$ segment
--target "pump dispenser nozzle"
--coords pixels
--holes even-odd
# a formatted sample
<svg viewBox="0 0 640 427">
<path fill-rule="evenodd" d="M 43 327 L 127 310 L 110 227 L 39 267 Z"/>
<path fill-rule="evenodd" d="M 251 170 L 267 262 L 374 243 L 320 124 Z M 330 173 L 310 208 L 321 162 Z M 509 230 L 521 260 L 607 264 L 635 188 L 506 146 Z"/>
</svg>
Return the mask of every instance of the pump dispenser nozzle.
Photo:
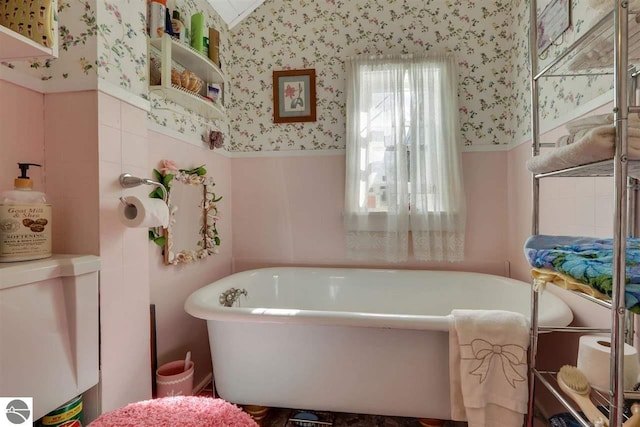
<svg viewBox="0 0 640 427">
<path fill-rule="evenodd" d="M 41 164 L 29 163 L 18 163 L 19 168 L 21 172 L 20 176 L 14 180 L 14 184 L 16 188 L 27 188 L 29 189 L 33 187 L 33 183 L 28 176 L 28 170 L 30 166 L 36 166 L 41 167 Z"/>
</svg>

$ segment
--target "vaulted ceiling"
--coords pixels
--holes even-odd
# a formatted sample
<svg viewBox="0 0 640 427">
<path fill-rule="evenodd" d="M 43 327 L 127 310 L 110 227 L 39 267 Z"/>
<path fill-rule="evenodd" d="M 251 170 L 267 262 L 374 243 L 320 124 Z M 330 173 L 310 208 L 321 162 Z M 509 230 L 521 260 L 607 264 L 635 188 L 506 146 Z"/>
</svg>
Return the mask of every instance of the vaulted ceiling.
<svg viewBox="0 0 640 427">
<path fill-rule="evenodd" d="M 233 27 L 264 2 L 264 0 L 208 0 L 211 5 L 228 25 L 230 29 Z"/>
</svg>

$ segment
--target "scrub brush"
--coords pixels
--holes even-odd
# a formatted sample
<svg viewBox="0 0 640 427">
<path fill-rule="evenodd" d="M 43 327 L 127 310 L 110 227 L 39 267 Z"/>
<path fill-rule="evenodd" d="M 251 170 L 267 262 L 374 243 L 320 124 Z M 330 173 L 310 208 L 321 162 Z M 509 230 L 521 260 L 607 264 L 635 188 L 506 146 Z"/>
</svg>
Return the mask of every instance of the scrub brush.
<svg viewBox="0 0 640 427">
<path fill-rule="evenodd" d="M 597 420 L 602 420 L 604 426 L 608 426 L 608 422 L 602 413 L 598 410 L 589 397 L 591 389 L 588 381 L 585 375 L 577 367 L 569 365 L 564 365 L 559 371 L 557 375 L 558 384 L 563 392 L 571 397 L 590 421 L 595 424 Z"/>
<path fill-rule="evenodd" d="M 623 423 L 623 427 L 636 427 L 640 426 L 640 403 L 634 403 L 631 407 L 631 413 L 633 414 L 627 421 Z"/>
<path fill-rule="evenodd" d="M 632 399 L 625 399 L 624 404 L 624 408 L 625 412 L 629 412 L 632 414 L 628 420 L 623 424 L 623 427 L 635 427 L 640 426 L 640 400 Z M 633 388 L 632 391 L 636 392 L 640 391 L 640 383 L 636 383 Z"/>
</svg>

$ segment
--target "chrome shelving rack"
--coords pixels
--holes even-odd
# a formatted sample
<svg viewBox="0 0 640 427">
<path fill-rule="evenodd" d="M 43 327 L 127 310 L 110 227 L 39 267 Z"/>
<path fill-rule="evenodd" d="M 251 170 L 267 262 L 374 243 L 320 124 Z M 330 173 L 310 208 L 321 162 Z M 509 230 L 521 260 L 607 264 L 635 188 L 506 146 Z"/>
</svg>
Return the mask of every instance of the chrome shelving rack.
<svg viewBox="0 0 640 427">
<path fill-rule="evenodd" d="M 616 134 L 614 159 L 546 174 L 533 175 L 532 184 L 532 235 L 539 234 L 539 211 L 540 179 L 549 177 L 578 176 L 613 176 L 615 205 L 613 231 L 614 250 L 613 263 L 613 287 L 611 303 L 597 302 L 611 309 L 611 329 L 606 331 L 611 333 L 612 355 L 610 368 L 611 388 L 608 396 L 601 395 L 593 397 L 596 402 L 609 408 L 609 427 L 620 427 L 623 423 L 623 401 L 625 397 L 634 398 L 639 394 L 625 393 L 622 374 L 625 338 L 628 342 L 632 337 L 627 328 L 629 317 L 624 305 L 626 236 L 634 234 L 635 216 L 635 191 L 628 191 L 629 181 L 636 182 L 628 176 L 630 171 L 636 174 L 640 169 L 640 162 L 627 160 L 628 114 L 640 112 L 640 107 L 629 105 L 630 93 L 635 93 L 636 72 L 629 67 L 628 25 L 638 25 L 629 12 L 627 0 L 614 0 L 614 9 L 542 69 L 538 71 L 537 32 L 537 0 L 530 0 L 530 28 L 529 41 L 530 67 L 532 155 L 537 156 L 540 152 L 539 85 L 541 79 L 566 76 L 612 75 L 614 88 L 613 109 Z M 529 398 L 527 426 L 532 427 L 534 418 L 535 384 L 536 379 L 552 393 L 584 427 L 591 426 L 564 396 L 555 382 L 555 373 L 539 371 L 536 367 L 539 333 L 559 331 L 583 333 L 605 331 L 587 328 L 545 328 L 538 325 L 538 291 L 532 286 L 531 301 L 531 336 L 529 360 Z M 600 68 L 579 70 L 581 59 L 580 52 L 588 52 L 589 46 L 603 40 L 609 40 L 612 45 L 613 56 L 610 71 L 604 71 Z"/>
</svg>

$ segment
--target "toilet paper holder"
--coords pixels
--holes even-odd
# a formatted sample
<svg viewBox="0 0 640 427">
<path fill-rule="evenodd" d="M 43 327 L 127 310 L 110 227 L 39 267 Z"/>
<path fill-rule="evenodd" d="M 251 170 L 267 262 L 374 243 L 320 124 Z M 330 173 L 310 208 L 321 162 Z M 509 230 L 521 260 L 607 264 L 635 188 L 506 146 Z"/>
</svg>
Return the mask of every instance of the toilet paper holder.
<svg viewBox="0 0 640 427">
<path fill-rule="evenodd" d="M 147 178 L 142 178 L 136 177 L 128 173 L 122 173 L 119 178 L 120 185 L 124 188 L 131 188 L 136 187 L 143 184 L 148 185 L 154 185 L 161 188 L 163 191 L 163 200 L 166 204 L 168 201 L 168 191 L 166 187 L 161 183 Z M 120 201 L 125 205 L 129 205 L 123 197 L 120 197 Z"/>
</svg>

